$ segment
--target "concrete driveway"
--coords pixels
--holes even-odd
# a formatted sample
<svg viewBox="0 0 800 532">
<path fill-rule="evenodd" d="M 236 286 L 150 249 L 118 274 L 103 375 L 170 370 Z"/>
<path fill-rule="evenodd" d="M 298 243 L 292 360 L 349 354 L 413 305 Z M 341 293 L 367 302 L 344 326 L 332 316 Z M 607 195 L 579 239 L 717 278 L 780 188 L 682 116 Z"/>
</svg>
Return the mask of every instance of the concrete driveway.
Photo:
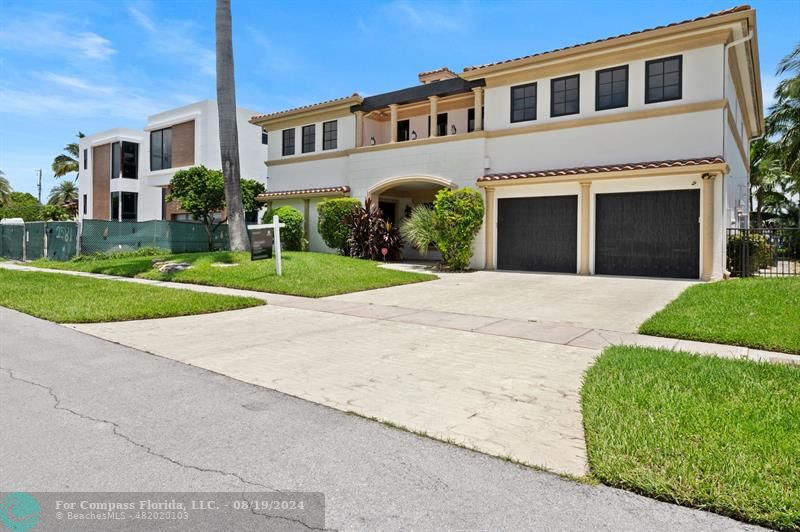
<svg viewBox="0 0 800 532">
<path fill-rule="evenodd" d="M 482 316 L 548 323 L 559 323 L 581 327 L 624 332 L 635 332 L 640 324 L 697 281 L 645 278 L 483 271 L 455 274 L 443 274 L 439 280 L 419 284 L 394 287 L 336 296 L 331 299 Z M 420 266 L 400 264 L 398 268 L 419 270 Z"/>
</svg>

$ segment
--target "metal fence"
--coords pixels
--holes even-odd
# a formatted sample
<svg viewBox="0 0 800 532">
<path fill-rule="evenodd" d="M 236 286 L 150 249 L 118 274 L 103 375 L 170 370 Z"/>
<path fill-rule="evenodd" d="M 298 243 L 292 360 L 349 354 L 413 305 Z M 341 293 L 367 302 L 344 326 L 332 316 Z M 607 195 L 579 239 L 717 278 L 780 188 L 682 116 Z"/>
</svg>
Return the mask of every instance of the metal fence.
<svg viewBox="0 0 800 532">
<path fill-rule="evenodd" d="M 177 253 L 207 251 L 209 247 L 207 233 L 204 225 L 196 223 L 158 220 L 139 222 L 125 222 L 101 220 L 83 220 L 80 241 L 81 254 L 86 255 L 100 252 L 133 251 L 143 247 L 154 247 L 166 249 Z M 228 249 L 228 228 L 224 223 L 214 233 L 212 244 L 213 249 Z"/>
<path fill-rule="evenodd" d="M 769 277 L 796 276 L 800 275 L 800 228 L 768 228 L 746 229 L 731 228 L 727 230 L 727 266 L 732 275 L 739 277 L 762 276 Z"/>
<path fill-rule="evenodd" d="M 78 226 L 76 222 L 28 222 L 17 224 L 0 224 L 0 257 L 15 260 L 33 260 L 46 257 L 56 260 L 67 260 L 77 254 L 77 240 Z"/>
</svg>

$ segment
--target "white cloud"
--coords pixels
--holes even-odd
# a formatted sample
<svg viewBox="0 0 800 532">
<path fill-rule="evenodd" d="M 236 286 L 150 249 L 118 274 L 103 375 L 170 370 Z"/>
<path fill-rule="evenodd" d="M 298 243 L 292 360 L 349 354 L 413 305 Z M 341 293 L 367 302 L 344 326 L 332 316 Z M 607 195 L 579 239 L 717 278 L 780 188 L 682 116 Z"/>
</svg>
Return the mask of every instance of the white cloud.
<svg viewBox="0 0 800 532">
<path fill-rule="evenodd" d="M 51 72 L 43 72 L 36 75 L 41 79 L 47 81 L 65 88 L 87 93 L 102 94 L 108 94 L 113 92 L 113 88 L 95 83 L 90 83 L 84 80 L 75 77 L 63 75 Z"/>
<path fill-rule="evenodd" d="M 129 11 L 132 16 L 137 23 L 146 30 L 151 33 L 156 33 L 156 26 L 152 19 L 141 10 L 135 6 L 129 6 Z"/>
<path fill-rule="evenodd" d="M 17 18 L 0 31 L 0 47 L 8 49 L 21 50 L 78 58 L 102 61 L 109 59 L 116 52 L 110 40 L 96 33 L 88 31 L 65 31 L 64 28 L 75 26 L 73 22 L 64 16 L 35 13 L 29 16 Z"/>
<path fill-rule="evenodd" d="M 250 26 L 246 27 L 247 36 L 259 47 L 261 60 L 265 68 L 275 72 L 288 72 L 298 70 L 303 63 L 294 51 L 275 45 L 269 38 L 265 37 L 262 31 Z"/>
<path fill-rule="evenodd" d="M 462 31 L 466 29 L 465 24 L 465 14 L 458 4 L 449 4 L 446 11 L 437 9 L 428 5 L 424 7 L 412 4 L 404 0 L 399 0 L 389 4 L 388 8 L 396 14 L 401 16 L 416 29 L 432 32 L 441 31 Z"/>
</svg>

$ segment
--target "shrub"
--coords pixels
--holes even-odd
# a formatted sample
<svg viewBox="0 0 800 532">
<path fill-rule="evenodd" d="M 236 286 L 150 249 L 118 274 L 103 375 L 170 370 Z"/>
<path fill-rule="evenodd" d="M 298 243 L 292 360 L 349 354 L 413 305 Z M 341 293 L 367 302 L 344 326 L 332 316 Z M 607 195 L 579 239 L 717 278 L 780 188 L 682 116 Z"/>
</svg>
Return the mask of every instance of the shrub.
<svg viewBox="0 0 800 532">
<path fill-rule="evenodd" d="M 744 233 L 739 232 L 728 237 L 727 246 L 727 269 L 736 275 L 751 275 L 755 273 L 760 269 L 770 267 L 774 249 L 766 236 L 754 233 L 750 233 L 747 238 L 748 258 L 748 263 L 746 266 L 746 272 L 743 271 L 743 260 L 742 251 L 744 247 Z"/>
<path fill-rule="evenodd" d="M 307 242 L 304 236 L 304 219 L 302 213 L 293 207 L 287 205 L 275 209 L 271 209 L 267 211 L 262 219 L 262 223 L 272 223 L 273 216 L 277 215 L 281 223 L 285 223 L 285 227 L 281 229 L 280 233 L 281 239 L 281 246 L 283 250 L 292 251 L 303 251 Z"/>
<path fill-rule="evenodd" d="M 0 208 L 0 219 L 9 218 L 22 218 L 25 222 L 59 220 L 67 220 L 72 219 L 68 211 L 63 207 L 52 205 L 40 206 L 42 205 L 14 205 Z"/>
<path fill-rule="evenodd" d="M 383 212 L 368 199 L 363 207 L 358 207 L 350 212 L 345 218 L 349 231 L 347 242 L 350 256 L 373 260 L 398 260 L 401 256 L 402 241 L 398 229 L 383 217 Z"/>
<path fill-rule="evenodd" d="M 349 253 L 347 242 L 349 233 L 349 228 L 345 221 L 345 217 L 349 215 L 352 211 L 360 207 L 362 203 L 356 198 L 337 198 L 333 199 L 328 199 L 317 204 L 318 219 L 317 226 L 318 232 L 327 246 L 331 248 L 339 250 L 340 254 L 348 255 Z"/>
<path fill-rule="evenodd" d="M 413 208 L 409 217 L 400 225 L 400 233 L 405 241 L 417 248 L 423 256 L 427 254 L 430 246 L 440 240 L 440 236 L 437 225 L 437 221 L 435 212 L 433 208 L 427 205 L 419 205 Z"/>
<path fill-rule="evenodd" d="M 137 257 L 145 257 L 171 255 L 171 250 L 149 246 L 144 246 L 133 251 L 122 251 L 100 252 L 87 255 L 79 255 L 72 258 L 70 262 L 86 262 L 98 260 L 119 259 Z"/>
<path fill-rule="evenodd" d="M 442 254 L 445 265 L 449 268 L 455 270 L 462 270 L 468 268 L 472 253 L 472 243 L 482 224 L 484 213 L 484 208 L 482 196 L 478 191 L 467 187 L 459 190 L 442 189 L 437 194 L 434 205 L 438 237 L 437 244 Z"/>
</svg>

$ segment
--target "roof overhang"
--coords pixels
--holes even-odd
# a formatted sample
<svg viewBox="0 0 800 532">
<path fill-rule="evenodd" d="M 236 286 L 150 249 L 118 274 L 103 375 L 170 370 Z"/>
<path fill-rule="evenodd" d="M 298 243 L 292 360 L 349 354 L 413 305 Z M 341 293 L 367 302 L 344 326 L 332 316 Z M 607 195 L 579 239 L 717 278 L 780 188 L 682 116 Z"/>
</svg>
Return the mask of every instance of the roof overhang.
<svg viewBox="0 0 800 532">
<path fill-rule="evenodd" d="M 278 112 L 265 115 L 260 115 L 252 117 L 249 122 L 255 125 L 261 126 L 264 130 L 271 131 L 288 128 L 293 126 L 331 119 L 348 115 L 352 106 L 359 104 L 365 99 L 356 93 L 351 96 Z"/>
<path fill-rule="evenodd" d="M 264 193 L 257 196 L 256 200 L 260 202 L 265 202 L 283 199 L 302 199 L 322 197 L 337 197 L 348 196 L 350 192 L 350 186 L 340 186 L 336 187 L 327 187 L 289 190 L 269 192 Z"/>
<path fill-rule="evenodd" d="M 503 173 L 484 175 L 477 180 L 477 186 L 485 188 L 489 188 L 558 182 L 587 181 L 610 179 L 638 177 L 701 174 L 705 173 L 718 174 L 727 174 L 730 168 L 721 156 L 700 158 L 633 163 L 601 165 L 561 169 Z"/>
<path fill-rule="evenodd" d="M 432 96 L 444 97 L 462 93 L 469 93 L 473 88 L 485 86 L 485 82 L 481 79 L 467 80 L 458 77 L 440 81 L 432 82 L 364 98 L 360 105 L 354 105 L 351 110 L 367 112 L 385 108 L 393 104 L 402 105 L 426 100 Z"/>
</svg>

